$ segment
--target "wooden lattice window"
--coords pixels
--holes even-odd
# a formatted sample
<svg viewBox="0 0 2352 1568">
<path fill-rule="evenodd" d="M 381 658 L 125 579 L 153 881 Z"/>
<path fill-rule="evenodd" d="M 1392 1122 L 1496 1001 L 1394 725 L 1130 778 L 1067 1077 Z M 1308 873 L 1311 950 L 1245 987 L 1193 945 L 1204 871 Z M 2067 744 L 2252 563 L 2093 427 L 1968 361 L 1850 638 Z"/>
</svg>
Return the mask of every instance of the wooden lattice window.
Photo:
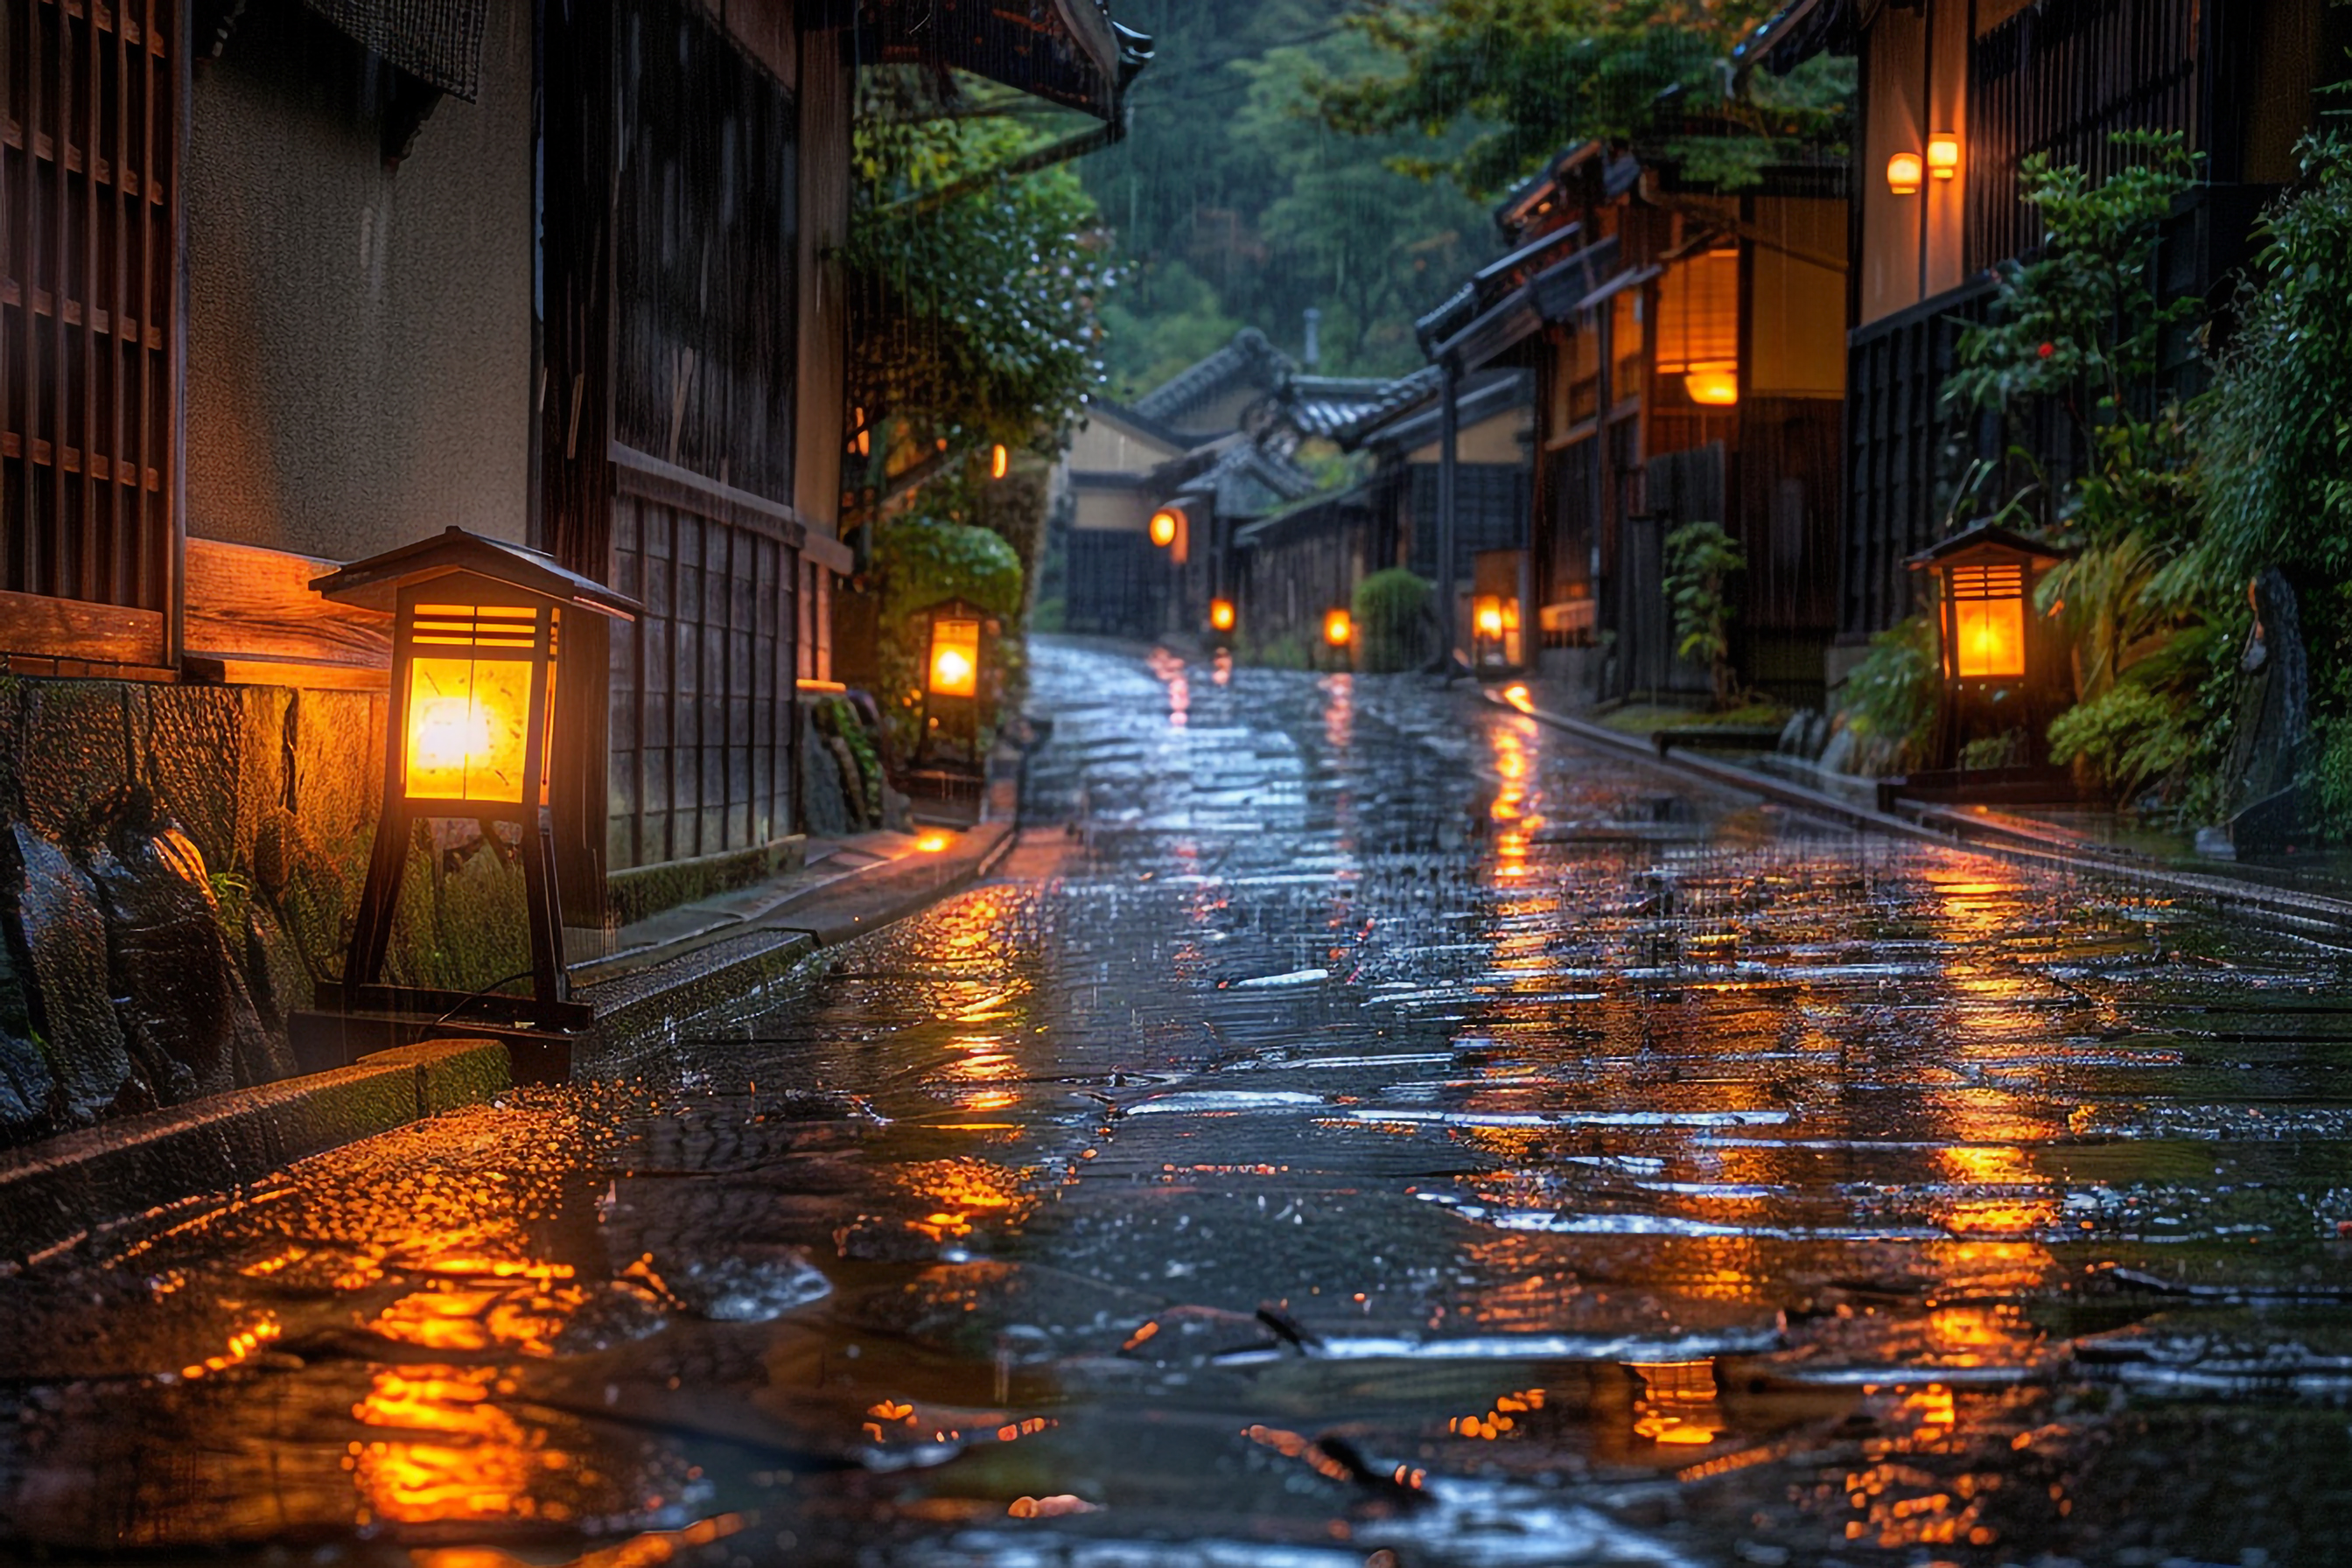
<svg viewBox="0 0 2352 1568">
<path fill-rule="evenodd" d="M 0 598 L 0 653 L 60 653 L 89 661 L 153 665 L 167 659 L 165 614 L 173 591 L 179 120 L 178 0 L 8 0 L 0 6 L 0 590 L 118 609 L 118 613 Z"/>
</svg>

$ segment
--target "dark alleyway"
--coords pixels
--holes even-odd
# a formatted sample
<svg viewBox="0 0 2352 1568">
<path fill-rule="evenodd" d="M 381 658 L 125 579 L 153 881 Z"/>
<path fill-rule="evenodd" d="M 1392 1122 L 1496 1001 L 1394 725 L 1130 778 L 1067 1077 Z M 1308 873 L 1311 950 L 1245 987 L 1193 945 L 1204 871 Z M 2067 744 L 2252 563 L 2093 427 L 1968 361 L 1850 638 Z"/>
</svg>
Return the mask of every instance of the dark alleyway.
<svg viewBox="0 0 2352 1568">
<path fill-rule="evenodd" d="M 693 1026 L 633 1084 L 516 1097 L 314 1160 L 232 1205 L 180 1211 L 0 1280 L 0 1551 L 300 1547 L 285 1559 L 474 1568 L 520 1562 L 1326 1565 L 1739 1563 L 2326 1563 L 2352 1538 L 2352 1179 L 2340 1073 L 2352 1025 L 2345 954 L 2099 883 L 1834 832 L 1596 758 L 1458 689 L 1144 659 L 1047 642 L 1033 649 L 1034 708 L 1055 724 L 1029 774 L 1026 837 L 994 884 L 846 948 L 802 992 Z"/>
</svg>

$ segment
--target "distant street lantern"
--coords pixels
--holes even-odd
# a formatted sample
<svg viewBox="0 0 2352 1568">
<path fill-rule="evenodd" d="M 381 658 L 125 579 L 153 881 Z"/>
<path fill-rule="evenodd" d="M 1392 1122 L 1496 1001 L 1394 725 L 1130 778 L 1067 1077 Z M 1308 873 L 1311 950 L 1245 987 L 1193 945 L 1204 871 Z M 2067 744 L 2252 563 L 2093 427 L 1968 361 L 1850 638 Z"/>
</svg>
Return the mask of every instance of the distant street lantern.
<svg viewBox="0 0 2352 1568">
<path fill-rule="evenodd" d="M 973 617 L 934 617 L 930 628 L 929 690 L 932 696 L 969 699 L 977 695 L 979 662 L 980 622 Z"/>
<path fill-rule="evenodd" d="M 1889 157 L 1886 166 L 1885 177 L 1890 193 L 1898 196 L 1916 195 L 1920 189 L 1924 174 L 1923 163 L 1919 154 L 1913 152 L 1898 152 Z"/>
<path fill-rule="evenodd" d="M 1183 521 L 1182 514 L 1175 509 L 1163 507 L 1154 511 L 1149 521 L 1149 534 L 1153 545 L 1161 548 L 1171 548 L 1179 537 Z"/>
<path fill-rule="evenodd" d="M 1220 633 L 1231 633 L 1236 625 L 1236 612 L 1234 605 L 1229 600 L 1223 598 L 1212 599 L 1209 611 L 1209 619 L 1212 629 Z"/>
<path fill-rule="evenodd" d="M 957 598 L 938 604 L 922 612 L 928 625 L 923 721 L 919 762 L 939 752 L 961 752 L 963 760 L 977 764 L 988 643 L 997 628 L 984 609 Z"/>
<path fill-rule="evenodd" d="M 1323 634 L 1326 644 L 1336 649 L 1344 649 L 1351 645 L 1353 637 L 1352 617 L 1349 610 L 1336 607 L 1327 611 L 1323 622 Z"/>
<path fill-rule="evenodd" d="M 1950 180 L 1956 177 L 1959 163 L 1960 145 L 1958 138 L 1952 133 L 1943 132 L 1931 136 L 1927 143 L 1926 163 L 1929 173 L 1937 180 Z"/>
<path fill-rule="evenodd" d="M 1517 599 L 1502 594 L 1483 593 L 1475 596 L 1473 606 L 1473 664 L 1483 670 L 1517 668 L 1520 662 L 1520 613 Z"/>
<path fill-rule="evenodd" d="M 2062 556 L 2047 546 L 1994 524 L 1977 524 L 1913 557 L 1908 564 L 1935 579 L 1944 690 L 1937 750 L 1950 766 L 1970 742 L 2015 736 L 2020 761 L 2036 760 L 2047 718 L 2065 707 L 2064 655 L 2045 616 L 2033 612 L 2032 599 L 2040 576 Z"/>
<path fill-rule="evenodd" d="M 379 985 L 415 824 L 422 819 L 456 818 L 515 827 L 509 846 L 523 868 L 537 1023 L 554 1027 L 572 1024 L 552 863 L 549 773 L 559 711 L 592 711 L 602 708 L 606 671 L 593 666 L 565 670 L 566 706 L 554 702 L 567 614 L 632 619 L 641 606 L 608 587 L 559 567 L 546 555 L 451 528 L 437 536 L 345 566 L 310 585 L 329 600 L 391 611 L 394 616 L 383 802 L 342 981 L 320 989 L 322 1003 L 343 1011 L 422 1011 L 447 1016 L 471 1005 L 499 1006 L 499 999 Z"/>
<path fill-rule="evenodd" d="M 991 479 L 1000 480 L 1005 478 L 1009 470 L 1009 451 L 1003 444 L 997 444 L 992 447 Z"/>
</svg>

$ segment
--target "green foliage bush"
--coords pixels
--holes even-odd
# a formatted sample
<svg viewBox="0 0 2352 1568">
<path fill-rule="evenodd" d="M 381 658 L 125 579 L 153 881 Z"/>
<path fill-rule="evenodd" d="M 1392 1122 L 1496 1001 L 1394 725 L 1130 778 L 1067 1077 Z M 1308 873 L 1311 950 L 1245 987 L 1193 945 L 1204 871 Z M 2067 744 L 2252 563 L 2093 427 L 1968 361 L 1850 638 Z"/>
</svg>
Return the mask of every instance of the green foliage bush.
<svg viewBox="0 0 2352 1568">
<path fill-rule="evenodd" d="M 2081 472 L 2056 487 L 2013 445 L 2010 472 L 2026 468 L 2026 479 L 1992 508 L 1995 520 L 2032 530 L 2042 507 L 2051 533 L 2072 552 L 2042 577 L 2037 606 L 2062 615 L 2074 651 L 2078 704 L 2051 727 L 2053 758 L 2081 764 L 2100 785 L 2127 799 L 2151 793 L 2175 811 L 2208 810 L 2229 730 L 2227 658 L 2233 610 L 2204 574 L 2179 570 L 2197 553 L 2200 521 L 2191 416 L 2158 374 L 2168 342 L 2193 358 L 2195 342 L 2181 338 L 2200 301 L 2160 299 L 2157 288 L 2160 227 L 2198 179 L 2195 162 L 2178 132 L 2129 132 L 2115 136 L 2127 161 L 2105 181 L 2035 155 L 2021 162 L 2022 199 L 2039 211 L 2047 237 L 2034 261 L 2000 267 L 1993 319 L 1962 332 L 1946 398 L 1956 408 L 1996 413 L 2017 442 L 2034 406 L 2060 408 L 2073 421 L 2085 461 Z M 1976 490 L 1998 470 L 1979 464 L 1955 506 L 1955 521 L 1980 505 Z"/>
<path fill-rule="evenodd" d="M 2352 824 L 2352 600 L 2345 587 L 2352 579 L 2352 138 L 2333 130 L 2307 139 L 2301 147 L 2302 182 L 2262 220 L 2254 273 L 2238 298 L 2236 334 L 2220 356 L 2199 426 L 2205 528 L 2200 545 L 2167 580 L 2179 593 L 2202 584 L 2231 612 L 2233 633 L 2246 626 L 2245 586 L 2266 567 L 2278 566 L 2294 589 L 2310 670 L 2315 735 L 2308 778 L 2321 823 Z M 2220 651 L 2225 659 L 2241 639 L 2233 635 Z"/>
<path fill-rule="evenodd" d="M 1705 663 L 1709 669 L 1716 709 L 1727 710 L 1736 702 L 1739 687 L 1729 659 L 1729 628 L 1733 612 L 1727 595 L 1728 580 L 1746 568 L 1744 552 L 1718 521 L 1694 521 L 1676 528 L 1665 539 L 1666 567 L 1664 587 L 1673 613 L 1678 656 Z"/>
<path fill-rule="evenodd" d="M 1417 668 L 1431 658 L 1433 591 L 1430 584 L 1404 568 L 1391 568 L 1365 576 L 1355 587 L 1350 609 L 1356 638 L 1356 668 L 1369 673 L 1391 673 Z"/>
<path fill-rule="evenodd" d="M 944 438 L 953 453 L 983 452 L 993 444 L 1054 450 L 1102 376 L 1097 307 L 1117 282 L 1094 205 L 1068 163 L 1008 178 L 993 174 L 1050 137 L 1010 116 L 957 116 L 938 101 L 936 85 L 910 68 L 863 71 L 856 130 L 852 230 L 843 256 L 850 312 L 849 400 L 883 433 L 872 456 L 879 461 L 896 427 L 920 451 Z"/>
<path fill-rule="evenodd" d="M 1863 772 L 1893 773 L 1907 771 L 1922 763 L 1932 731 L 1942 685 L 1935 625 L 1928 616 L 1916 613 L 1871 638 L 1870 651 L 1854 666 L 1842 689 L 1843 719 L 1859 742 Z"/>
</svg>

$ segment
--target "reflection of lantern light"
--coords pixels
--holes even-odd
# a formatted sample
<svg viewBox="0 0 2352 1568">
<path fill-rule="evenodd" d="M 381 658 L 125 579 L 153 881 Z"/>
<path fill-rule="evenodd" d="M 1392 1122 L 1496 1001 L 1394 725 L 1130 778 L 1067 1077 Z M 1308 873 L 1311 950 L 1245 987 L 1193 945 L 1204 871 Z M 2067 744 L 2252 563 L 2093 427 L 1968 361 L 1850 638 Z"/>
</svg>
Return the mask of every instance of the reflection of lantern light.
<svg viewBox="0 0 2352 1568">
<path fill-rule="evenodd" d="M 1335 647 L 1347 646 L 1352 641 L 1352 620 L 1349 611 L 1336 608 L 1328 611 L 1324 620 L 1323 630 L 1326 643 Z"/>
<path fill-rule="evenodd" d="M 1920 154 L 1909 152 L 1898 152 L 1889 157 L 1886 167 L 1886 178 L 1889 191 L 1897 196 L 1916 194 L 1920 187 L 1924 172 Z"/>
<path fill-rule="evenodd" d="M 1235 607 L 1231 601 L 1220 598 L 1213 600 L 1210 606 L 1209 618 L 1213 629 L 1221 632 L 1232 631 L 1236 624 Z"/>
<path fill-rule="evenodd" d="M 993 446 L 992 462 L 992 479 L 1002 479 L 1006 476 L 1009 467 L 1009 455 L 1007 447 L 1002 444 Z"/>
<path fill-rule="evenodd" d="M 916 842 L 918 850 L 926 853 L 938 853 L 948 847 L 951 840 L 945 833 L 930 833 L 923 836 Z"/>
<path fill-rule="evenodd" d="M 1737 366 L 1717 363 L 1692 366 L 1683 379 L 1686 395 L 1694 403 L 1713 406 L 1733 406 L 1740 401 Z"/>
<path fill-rule="evenodd" d="M 1955 178 L 1959 162 L 1959 143 L 1957 137 L 1949 133 L 1939 133 L 1930 138 L 1927 143 L 1926 162 L 1928 170 L 1938 181 Z"/>
<path fill-rule="evenodd" d="M 1164 508 L 1154 512 L 1149 521 L 1150 538 L 1155 546 L 1165 548 L 1172 544 L 1177 535 L 1179 521 L 1178 513 Z"/>
<path fill-rule="evenodd" d="M 940 619 L 933 623 L 929 689 L 934 695 L 967 698 L 976 695 L 980 624 L 976 619 Z"/>
</svg>

